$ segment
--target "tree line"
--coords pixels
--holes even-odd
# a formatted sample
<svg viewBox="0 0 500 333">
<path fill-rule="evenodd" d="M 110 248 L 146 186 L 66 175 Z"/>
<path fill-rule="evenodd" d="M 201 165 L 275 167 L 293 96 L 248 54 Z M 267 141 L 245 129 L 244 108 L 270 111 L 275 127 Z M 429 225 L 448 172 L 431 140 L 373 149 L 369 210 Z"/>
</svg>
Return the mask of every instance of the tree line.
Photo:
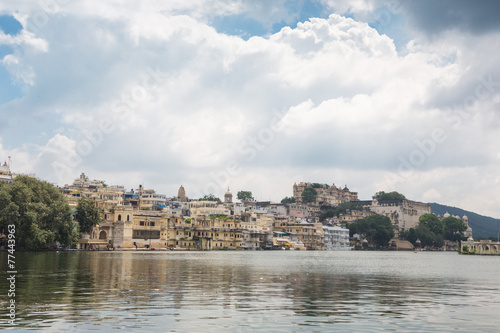
<svg viewBox="0 0 500 333">
<path fill-rule="evenodd" d="M 47 249 L 55 244 L 64 247 L 76 244 L 83 232 L 89 232 L 94 225 L 98 224 L 101 220 L 100 212 L 92 199 L 84 198 L 80 199 L 76 211 L 75 220 L 74 213 L 63 194 L 53 185 L 47 182 L 25 176 L 19 176 L 11 183 L 0 183 L 0 229 L 4 235 L 9 225 L 15 225 L 15 232 L 16 248 L 20 249 L 31 250 Z"/>
</svg>

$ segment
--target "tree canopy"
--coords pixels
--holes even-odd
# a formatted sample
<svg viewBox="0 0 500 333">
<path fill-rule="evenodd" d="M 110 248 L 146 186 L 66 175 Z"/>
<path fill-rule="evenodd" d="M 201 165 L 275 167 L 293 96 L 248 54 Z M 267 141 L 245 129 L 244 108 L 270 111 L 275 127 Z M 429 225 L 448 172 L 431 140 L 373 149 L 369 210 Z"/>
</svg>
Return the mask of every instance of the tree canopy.
<svg viewBox="0 0 500 333">
<path fill-rule="evenodd" d="M 220 203 L 222 201 L 217 197 L 216 197 L 212 194 L 208 194 L 210 195 L 205 195 L 201 198 L 198 199 L 198 201 L 215 201 Z"/>
<path fill-rule="evenodd" d="M 383 191 L 379 191 L 381 192 L 377 192 L 372 198 L 380 201 L 397 200 L 406 200 L 406 197 L 402 194 L 399 193 L 395 191 L 387 193 Z"/>
<path fill-rule="evenodd" d="M 444 238 L 453 241 L 461 240 L 464 236 L 464 233 L 467 229 L 465 223 L 461 220 L 451 216 L 442 219 L 442 223 L 444 224 Z"/>
<path fill-rule="evenodd" d="M 314 188 L 310 187 L 306 187 L 308 188 L 304 189 L 301 195 L 303 202 L 308 203 L 314 202 L 316 200 L 317 192 Z"/>
<path fill-rule="evenodd" d="M 48 248 L 56 242 L 64 246 L 75 244 L 79 236 L 77 225 L 72 218 L 72 211 L 65 197 L 50 183 L 25 176 L 19 176 L 11 184 L 1 184 L 0 189 L 0 229 L 6 232 L 7 226 L 11 224 L 15 225 L 16 247 L 30 250 Z"/>
<path fill-rule="evenodd" d="M 379 215 L 371 215 L 365 218 L 354 222 L 349 225 L 350 237 L 356 233 L 364 236 L 370 244 L 372 244 L 379 248 L 387 247 L 389 242 L 394 236 L 394 229 L 392 224 L 390 218 L 385 216 Z"/>
<path fill-rule="evenodd" d="M 295 198 L 293 197 L 286 197 L 282 199 L 281 202 L 282 203 L 295 203 Z"/>
<path fill-rule="evenodd" d="M 237 195 L 237 199 L 243 201 L 249 201 L 254 200 L 253 196 L 251 191 L 238 191 Z"/>
<path fill-rule="evenodd" d="M 409 241 L 415 246 L 440 248 L 444 245 L 444 241 L 442 235 L 438 235 L 431 231 L 427 227 L 420 225 L 416 228 L 411 228 L 408 230 L 400 232 L 399 237 Z"/>
<path fill-rule="evenodd" d="M 99 224 L 102 220 L 100 212 L 98 208 L 95 204 L 95 201 L 86 197 L 82 197 L 79 201 L 77 206 L 76 215 L 76 219 L 79 224 L 81 232 L 85 233 L 89 233 L 95 225 Z"/>
<path fill-rule="evenodd" d="M 444 223 L 437 216 L 433 214 L 422 214 L 419 219 L 419 225 L 415 228 L 410 228 L 409 230 L 400 232 L 400 238 L 405 239 L 411 242 L 414 246 L 431 247 L 439 248 L 444 245 L 445 233 Z M 420 243 L 416 242 L 420 240 Z"/>
<path fill-rule="evenodd" d="M 439 219 L 436 215 L 432 214 L 424 214 L 420 216 L 419 221 L 419 225 L 424 227 L 428 229 L 437 235 L 442 237 L 444 234 L 444 226 L 443 222 L 439 220 Z"/>
</svg>

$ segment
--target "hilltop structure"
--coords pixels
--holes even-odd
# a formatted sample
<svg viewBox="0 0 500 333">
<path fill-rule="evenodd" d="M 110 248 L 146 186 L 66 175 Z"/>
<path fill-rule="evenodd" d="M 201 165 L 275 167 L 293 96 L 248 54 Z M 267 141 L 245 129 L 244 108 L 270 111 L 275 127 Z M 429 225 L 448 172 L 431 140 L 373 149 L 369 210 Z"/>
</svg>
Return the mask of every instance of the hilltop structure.
<svg viewBox="0 0 500 333">
<path fill-rule="evenodd" d="M 293 198 L 295 199 L 295 203 L 299 204 L 303 203 L 302 194 L 306 188 L 313 188 L 317 193 L 315 200 L 312 204 L 317 206 L 326 205 L 333 206 L 337 206 L 342 203 L 353 201 L 358 201 L 358 196 L 357 192 L 352 192 L 347 188 L 347 184 L 343 189 L 340 187 L 337 188 L 334 183 L 330 186 L 326 184 L 319 184 L 307 182 L 308 183 L 300 182 L 297 186 L 296 182 L 293 186 Z"/>
</svg>

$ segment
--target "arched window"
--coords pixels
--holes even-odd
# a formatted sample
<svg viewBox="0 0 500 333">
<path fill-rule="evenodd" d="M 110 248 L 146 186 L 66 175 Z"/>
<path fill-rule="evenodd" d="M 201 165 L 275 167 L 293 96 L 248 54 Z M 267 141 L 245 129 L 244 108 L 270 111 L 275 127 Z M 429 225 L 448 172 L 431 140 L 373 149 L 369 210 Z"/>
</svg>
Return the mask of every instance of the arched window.
<svg viewBox="0 0 500 333">
<path fill-rule="evenodd" d="M 103 231 L 105 230 L 101 231 L 99 235 L 99 239 L 107 239 L 107 236 L 105 231 Z"/>
<path fill-rule="evenodd" d="M 121 214 L 119 214 L 118 217 L 118 221 L 121 221 Z"/>
<path fill-rule="evenodd" d="M 127 221 L 130 221 L 130 218 L 128 214 L 127 217 Z"/>
</svg>

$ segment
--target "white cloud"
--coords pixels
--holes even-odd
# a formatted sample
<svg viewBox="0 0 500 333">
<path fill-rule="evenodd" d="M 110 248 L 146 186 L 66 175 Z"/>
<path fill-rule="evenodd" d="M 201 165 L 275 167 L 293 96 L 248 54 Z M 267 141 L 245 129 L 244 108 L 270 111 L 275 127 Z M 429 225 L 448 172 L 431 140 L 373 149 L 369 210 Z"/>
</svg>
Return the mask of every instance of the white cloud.
<svg viewBox="0 0 500 333">
<path fill-rule="evenodd" d="M 83 171 L 91 176 L 130 187 L 145 183 L 172 196 L 182 183 L 191 197 L 201 196 L 208 188 L 223 193 L 228 182 L 234 193 L 243 189 L 252 190 L 258 198 L 278 200 L 290 193 L 294 181 L 311 181 L 346 184 L 366 200 L 378 190 L 398 190 L 414 200 L 438 199 L 447 204 L 476 206 L 486 213 L 500 215 L 491 194 L 500 187 L 494 168 L 498 165 L 499 94 L 495 90 L 490 98 L 476 100 L 465 115 L 450 114 L 456 101 L 462 102 L 467 94 L 473 94 L 477 83 L 467 84 L 471 77 L 493 73 L 495 81 L 497 61 L 476 54 L 488 53 L 488 38 L 458 38 L 450 32 L 442 41 L 413 40 L 398 54 L 392 40 L 364 23 L 334 14 L 327 19 L 312 19 L 267 37 L 253 37 L 247 40 L 219 33 L 207 24 L 212 16 L 246 13 L 248 3 L 207 1 L 179 2 L 150 1 L 141 7 L 135 2 L 71 2 L 45 11 L 36 4 L 30 8 L 6 1 L 0 11 L 19 8 L 18 16 L 26 27 L 38 13 L 45 13 L 47 20 L 15 43 L 18 51 L 2 60 L 9 71 L 26 83 L 24 98 L 0 107 L 0 113 L 8 122 L 0 133 L 5 149 L 0 151 L 24 162 L 20 169 L 33 170 L 42 178 L 62 183 L 71 181 Z M 408 177 L 386 178 L 387 173 L 398 174 L 402 158 L 409 161 L 420 153 L 425 158 Z M 431 139 L 435 129 L 442 129 L 445 140 L 436 142 L 428 154 L 421 145 Z M 369 2 L 353 2 L 344 10 L 369 11 L 376 6 Z M 283 131 L 270 131 L 276 114 L 285 114 Z M 54 169 L 54 161 L 66 167 L 62 181 Z M 226 177 L 228 163 L 236 162 L 240 170 Z M 91 143 L 91 151 L 82 155 L 77 148 L 86 141 Z M 102 121 L 111 121 L 112 129 L 102 130 Z M 87 130 L 95 134 L 92 142 L 85 134 Z M 68 163 L 69 155 L 82 158 Z M 277 20 L 272 12 L 266 20 Z"/>
</svg>

